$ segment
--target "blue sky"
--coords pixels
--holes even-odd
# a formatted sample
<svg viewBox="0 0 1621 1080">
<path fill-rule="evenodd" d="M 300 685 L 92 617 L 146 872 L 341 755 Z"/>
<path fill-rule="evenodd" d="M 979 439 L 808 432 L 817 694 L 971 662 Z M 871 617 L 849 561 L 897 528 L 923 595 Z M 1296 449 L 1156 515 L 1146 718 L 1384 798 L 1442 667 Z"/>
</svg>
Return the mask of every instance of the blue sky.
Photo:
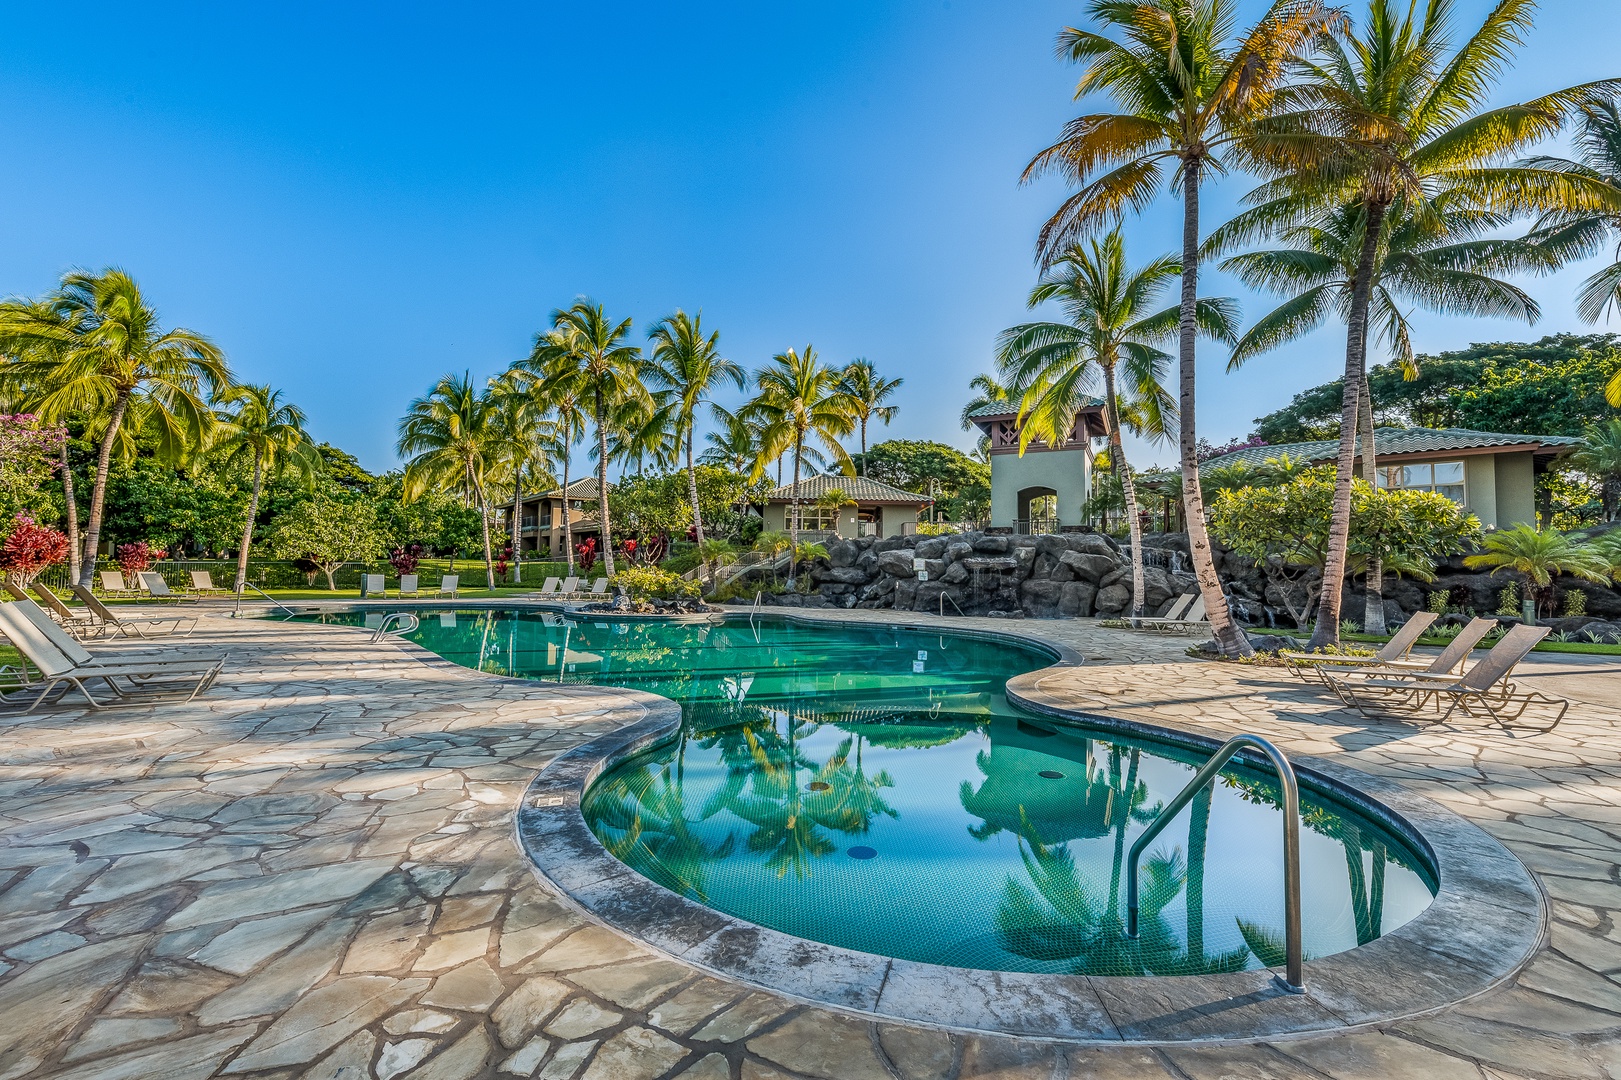
<svg viewBox="0 0 1621 1080">
<path fill-rule="evenodd" d="M 676 308 L 701 309 L 730 355 L 752 369 L 783 348 L 812 344 L 830 362 L 865 356 L 905 382 L 892 435 L 972 444 L 956 423 L 970 376 L 988 368 L 995 333 L 1024 317 L 1034 231 L 1064 193 L 1054 183 L 1018 186 L 1021 167 L 1078 108 L 1069 97 L 1076 71 L 1052 58 L 1055 31 L 1082 14 L 1074 0 L 924 0 L 879 4 L 824 0 L 815 4 L 413 5 L 75 5 L 71 28 L 48 4 L 11 8 L 0 52 L 0 294 L 40 295 L 69 267 L 123 266 L 137 276 L 168 322 L 208 333 L 225 347 L 240 377 L 281 386 L 310 413 L 314 436 L 350 449 L 372 468 L 392 465 L 395 426 L 408 401 L 450 369 L 492 375 L 524 352 L 552 309 L 587 294 L 642 328 Z M 1343 333 L 1329 328 L 1232 376 L 1214 347 L 1201 362 L 1201 429 L 1220 442 L 1342 365 Z M 1500 89 L 1503 102 L 1621 71 L 1605 43 L 1621 37 L 1621 5 L 1546 0 L 1531 41 Z M 1590 266 L 1526 284 L 1546 310 L 1538 326 L 1418 316 L 1420 351 L 1582 329 L 1568 297 Z M 1176 245 L 1180 218 L 1169 199 L 1127 229 L 1138 260 Z M 1236 177 L 1207 192 L 1206 222 L 1219 222 L 1248 188 Z M 1240 295 L 1250 317 L 1269 304 L 1216 275 L 1204 291 Z M 1461 22 L 1472 26 L 1487 4 L 1461 0 Z"/>
</svg>

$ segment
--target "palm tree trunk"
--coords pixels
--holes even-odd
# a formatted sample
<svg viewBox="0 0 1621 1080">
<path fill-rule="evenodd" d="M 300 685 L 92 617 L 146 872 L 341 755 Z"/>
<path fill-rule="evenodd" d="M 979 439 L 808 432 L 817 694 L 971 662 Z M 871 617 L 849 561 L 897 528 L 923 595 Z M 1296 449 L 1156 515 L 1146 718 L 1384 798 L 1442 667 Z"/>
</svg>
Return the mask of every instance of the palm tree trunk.
<svg viewBox="0 0 1621 1080">
<path fill-rule="evenodd" d="M 596 395 L 596 408 L 595 415 L 599 448 L 598 480 L 599 492 L 599 515 L 601 546 L 606 574 L 611 579 L 615 574 L 611 535 L 607 486 L 608 444 L 605 422 L 605 408 L 600 389 Z"/>
<path fill-rule="evenodd" d="M 1366 602 L 1364 624 L 1364 633 L 1381 635 L 1387 633 L 1383 595 L 1383 572 L 1382 561 L 1376 553 L 1369 557 L 1366 573 Z M 1360 414 L 1362 477 L 1377 492 L 1377 466 L 1371 393 L 1371 387 L 1364 369 L 1362 383 Z"/>
<path fill-rule="evenodd" d="M 1198 581 L 1213 635 L 1224 656 L 1249 656 L 1254 651 L 1242 630 L 1233 622 L 1216 568 L 1206 525 L 1197 455 L 1197 435 L 1195 426 L 1197 305 L 1199 246 L 1199 188 L 1201 161 L 1196 158 L 1185 161 L 1183 178 L 1184 218 L 1179 340 L 1180 396 L 1180 443 L 1183 497 L 1192 568 Z"/>
<path fill-rule="evenodd" d="M 80 544 L 77 503 L 68 449 L 68 431 L 64 425 L 61 429 L 61 467 L 68 542 L 70 580 L 80 583 L 82 550 Z"/>
<path fill-rule="evenodd" d="M 790 589 L 795 587 L 795 576 L 800 518 L 799 510 L 802 445 L 803 436 L 797 435 L 794 443 L 793 474 L 791 494 L 789 526 L 790 542 L 787 582 Z"/>
<path fill-rule="evenodd" d="M 689 419 L 685 442 L 686 456 L 686 468 L 688 475 L 689 497 L 692 508 L 696 542 L 701 547 L 705 540 L 704 530 L 701 515 L 693 452 L 693 429 Z"/>
<path fill-rule="evenodd" d="M 96 564 L 96 550 L 99 543 L 112 448 L 129 404 L 129 391 L 120 391 L 116 399 L 98 451 L 97 465 L 84 543 L 84 559 L 78 584 L 87 588 L 91 586 Z"/>
<path fill-rule="evenodd" d="M 515 467 L 513 507 L 511 522 L 512 535 L 511 539 L 514 556 L 513 561 L 514 583 L 521 584 L 522 527 L 521 516 L 522 496 L 521 487 L 521 478 L 523 463 L 521 455 Z"/>
<path fill-rule="evenodd" d="M 570 457 L 568 446 L 569 432 L 565 431 L 562 478 L 562 508 L 564 543 L 569 576 L 573 576 L 576 570 L 574 546 L 572 539 L 571 514 L 570 501 L 568 497 L 569 481 Z"/>
<path fill-rule="evenodd" d="M 1192 972 L 1202 970 L 1205 955 L 1204 926 L 1204 901 L 1205 867 L 1210 815 L 1215 781 L 1211 781 L 1196 794 L 1189 805 L 1189 832 L 1186 895 L 1187 953 Z"/>
<path fill-rule="evenodd" d="M 863 414 L 860 419 L 860 440 L 862 460 L 862 467 L 861 474 L 864 478 L 868 475 L 867 448 L 867 431 L 868 417 Z"/>
<path fill-rule="evenodd" d="M 468 469 L 469 481 L 480 512 L 482 531 L 482 539 L 487 581 L 487 588 L 493 592 L 495 585 L 490 528 L 490 509 L 488 499 L 482 484 L 474 474 L 470 463 Z"/>
<path fill-rule="evenodd" d="M 1335 489 L 1322 585 L 1315 627 L 1306 649 L 1315 650 L 1338 644 L 1343 582 L 1347 560 L 1357 424 L 1365 353 L 1366 329 L 1374 264 L 1385 208 L 1381 203 L 1368 204 L 1363 245 L 1353 286 L 1349 316 L 1342 407 L 1342 420 Z"/>
<path fill-rule="evenodd" d="M 1134 628 L 1145 614 L 1144 605 L 1146 589 L 1142 544 L 1143 539 L 1134 484 L 1125 458 L 1120 430 L 1114 364 L 1104 365 L 1107 416 L 1109 429 L 1111 465 L 1121 483 L 1128 523 L 1132 555 L 1133 598 L 1131 619 Z"/>
<path fill-rule="evenodd" d="M 253 530 L 262 488 L 263 464 L 263 449 L 255 449 L 253 485 L 237 562 L 237 568 L 233 591 L 240 595 L 244 592 Z"/>
</svg>

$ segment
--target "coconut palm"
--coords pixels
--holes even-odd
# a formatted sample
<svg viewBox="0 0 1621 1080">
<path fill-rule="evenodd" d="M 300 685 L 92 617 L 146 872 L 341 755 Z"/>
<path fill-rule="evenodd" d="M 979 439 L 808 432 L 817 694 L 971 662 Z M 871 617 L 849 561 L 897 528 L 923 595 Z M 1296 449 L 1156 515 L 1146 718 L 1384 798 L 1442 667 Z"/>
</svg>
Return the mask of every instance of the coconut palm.
<svg viewBox="0 0 1621 1080">
<path fill-rule="evenodd" d="M 609 439 L 615 413 L 629 402 L 653 409 L 651 397 L 641 381 L 643 359 L 640 349 L 625 342 L 633 326 L 630 318 L 616 323 L 607 317 L 601 305 L 582 299 L 569 308 L 556 310 L 552 314 L 553 332 L 539 338 L 530 359 L 537 370 L 544 371 L 546 380 L 573 385 L 573 394 L 593 420 L 596 436 L 599 523 L 605 572 L 610 577 L 615 573 L 608 495 L 607 471 L 610 458 Z"/>
<path fill-rule="evenodd" d="M 1605 521 L 1614 521 L 1621 512 L 1621 419 L 1612 419 L 1605 422 L 1589 425 L 1583 435 L 1583 445 L 1571 458 L 1572 464 L 1600 478 L 1600 495 Z"/>
<path fill-rule="evenodd" d="M 512 488 L 511 519 L 514 583 L 521 583 L 522 533 L 522 509 L 525 477 L 532 478 L 538 490 L 546 490 L 554 482 L 550 472 L 551 447 L 555 444 L 556 422 L 545 415 L 543 403 L 537 399 L 532 378 L 516 367 L 489 381 L 487 393 L 499 451 L 496 459 Z"/>
<path fill-rule="evenodd" d="M 851 462 L 838 439 L 850 434 L 854 426 L 853 410 L 848 398 L 839 388 L 839 372 L 822 364 L 809 344 L 800 352 L 790 349 L 773 357 L 770 363 L 756 372 L 757 396 L 746 406 L 749 416 L 759 424 L 761 456 L 755 464 L 753 478 L 757 480 L 768 462 L 791 450 L 793 466 L 788 526 L 791 550 L 797 549 L 800 523 L 800 481 L 809 441 L 820 440 L 845 475 L 853 473 Z M 791 556 L 787 583 L 793 584 L 795 559 Z"/>
<path fill-rule="evenodd" d="M 699 459 L 700 463 L 722 466 L 736 472 L 750 471 L 760 458 L 758 428 L 747 417 L 714 405 L 711 410 L 720 427 L 706 435 L 707 448 Z"/>
<path fill-rule="evenodd" d="M 963 408 L 960 418 L 962 428 L 966 431 L 973 428 L 973 417 L 980 411 L 994 406 L 1007 405 L 1011 408 L 1009 391 L 994 374 L 982 373 L 970 380 L 969 387 L 976 393 Z"/>
<path fill-rule="evenodd" d="M 1169 170 L 1184 203 L 1181 304 L 1179 316 L 1180 428 L 1183 497 L 1193 565 L 1216 640 L 1226 654 L 1252 653 L 1248 640 L 1232 620 L 1215 567 L 1206 526 L 1198 469 L 1195 412 L 1200 190 L 1206 168 L 1222 169 L 1223 157 L 1249 139 L 1250 121 L 1270 109 L 1291 61 L 1333 18 L 1314 0 L 1276 0 L 1253 28 L 1234 39 L 1237 0 L 1091 0 L 1086 11 L 1093 20 L 1120 33 L 1123 42 L 1089 30 L 1066 28 L 1058 37 L 1059 54 L 1086 65 L 1075 90 L 1078 98 L 1097 91 L 1111 95 L 1124 111 L 1114 114 L 1089 114 L 1069 121 L 1058 141 L 1038 154 L 1025 169 L 1025 180 L 1054 171 L 1078 188 L 1040 230 L 1037 253 L 1044 266 L 1054 261 L 1080 236 L 1115 223 L 1127 208 L 1142 209 L 1156 196 Z"/>
<path fill-rule="evenodd" d="M 614 410 L 610 422 L 609 450 L 610 460 L 620 462 L 625 471 L 641 477 L 645 464 L 651 464 L 655 470 L 668 470 L 676 466 L 680 459 L 680 444 L 674 432 L 675 416 L 678 403 L 672 392 L 664 389 L 651 389 L 644 400 L 633 399 L 623 402 Z"/>
<path fill-rule="evenodd" d="M 117 268 L 95 274 L 77 271 L 65 275 L 58 290 L 40 304 L 12 300 L 0 306 L 0 351 L 15 358 L 8 366 L 8 381 L 29 388 L 34 406 L 46 421 L 59 422 L 70 415 L 85 417 L 98 448 L 79 584 L 90 586 L 104 513 L 107 481 L 113 453 L 132 458 L 138 433 L 155 438 L 158 457 L 176 463 L 207 443 L 217 420 L 207 401 L 232 382 L 223 352 L 204 336 L 183 328 L 165 330 L 132 276 Z"/>
<path fill-rule="evenodd" d="M 1176 414 L 1176 402 L 1162 383 L 1172 358 L 1152 343 L 1168 339 L 1178 327 L 1179 307 L 1153 311 L 1166 286 L 1182 272 L 1175 258 L 1166 254 L 1136 269 L 1127 265 L 1123 236 L 1118 226 L 1102 238 L 1074 244 L 1046 271 L 1027 299 L 1030 308 L 1055 301 L 1066 321 L 1021 324 L 1004 331 L 998 341 L 998 362 L 1019 407 L 1020 453 L 1035 439 L 1056 447 L 1070 441 L 1078 413 L 1101 378 L 1108 431 L 1110 468 L 1121 485 L 1132 548 L 1133 590 L 1132 620 L 1141 619 L 1146 592 L 1138 502 L 1121 435 L 1124 403 L 1135 434 L 1156 440 L 1170 438 Z M 1227 341 L 1236 340 L 1237 304 L 1229 299 L 1201 299 L 1196 310 L 1202 331 Z"/>
<path fill-rule="evenodd" d="M 565 336 L 553 331 L 538 335 L 530 356 L 514 365 L 513 372 L 521 376 L 537 412 L 548 420 L 549 427 L 541 436 L 542 446 L 552 459 L 561 463 L 562 524 L 565 555 L 571 576 L 575 567 L 575 553 L 572 538 L 572 517 L 568 496 L 573 448 L 580 440 L 585 429 L 585 416 L 581 406 L 579 385 L 569 369 L 550 370 L 551 358 L 567 347 Z"/>
<path fill-rule="evenodd" d="M 467 372 L 461 375 L 447 374 L 424 396 L 413 401 L 401 423 L 397 452 L 408 459 L 404 472 L 402 495 L 408 502 L 431 490 L 458 490 L 469 504 L 479 507 L 488 588 L 495 589 L 490 527 L 489 477 L 502 452 L 500 429 L 494 407 Z"/>
<path fill-rule="evenodd" d="M 1465 557 L 1464 562 L 1469 569 L 1490 569 L 1494 575 L 1506 570 L 1519 573 L 1526 579 L 1528 590 L 1538 597 L 1551 601 L 1553 576 L 1565 574 L 1606 585 L 1610 577 L 1610 560 L 1591 544 L 1580 542 L 1554 529 L 1539 530 L 1523 523 L 1510 529 L 1501 529 L 1487 535 L 1483 544 L 1485 551 Z"/>
<path fill-rule="evenodd" d="M 228 408 L 217 414 L 222 429 L 214 444 L 226 465 L 251 462 L 253 482 L 238 558 L 234 589 L 238 594 L 244 590 L 255 522 L 264 480 L 292 469 L 311 485 L 324 463 L 304 428 L 306 416 L 296 405 L 282 401 L 281 392 L 266 385 L 240 385 L 223 388 L 215 400 Z"/>
<path fill-rule="evenodd" d="M 1351 205 L 1360 209 L 1360 241 L 1346 313 L 1347 337 L 1339 460 L 1324 587 L 1309 649 L 1338 644 L 1341 591 L 1348 551 L 1357 422 L 1365 369 L 1367 330 L 1387 214 L 1400 202 L 1421 219 L 1439 211 L 1431 200 L 1441 195 L 1500 213 L 1621 207 L 1621 194 L 1579 174 L 1507 164 L 1507 158 L 1558 132 L 1566 113 L 1606 85 L 1593 83 L 1492 110 L 1483 107 L 1532 22 L 1535 0 L 1497 0 L 1477 30 L 1453 49 L 1453 0 L 1437 0 L 1402 11 L 1397 0 L 1372 0 L 1363 26 L 1341 36 L 1320 34 L 1313 57 L 1300 63 L 1301 80 L 1283 96 L 1283 107 L 1260 122 L 1246 146 L 1253 166 L 1277 178 L 1251 196 L 1285 219 L 1309 219 Z"/>
<path fill-rule="evenodd" d="M 718 386 L 729 383 L 741 391 L 747 382 L 744 369 L 735 362 L 720 355 L 718 330 L 705 335 L 701 325 L 701 314 L 690 316 L 679 310 L 654 326 L 649 336 L 653 343 L 649 369 L 649 376 L 672 393 L 673 433 L 684 454 L 696 541 L 702 547 L 706 538 L 701 515 L 694 455 L 695 434 L 700 407 L 708 402 Z"/>
<path fill-rule="evenodd" d="M 1415 306 L 1440 313 L 1507 317 L 1535 321 L 1541 310 L 1531 297 L 1497 275 L 1513 271 L 1546 268 L 1550 260 L 1538 246 L 1525 240 L 1496 238 L 1485 235 L 1509 224 L 1512 215 L 1471 205 L 1461 192 L 1442 192 L 1420 207 L 1405 199 L 1396 200 L 1382 218 L 1384 234 L 1373 257 L 1367 315 L 1362 322 L 1361 355 L 1366 358 L 1368 334 L 1376 332 L 1393 359 L 1410 371 L 1416 369 L 1406 311 Z M 1228 366 L 1232 371 L 1256 355 L 1307 335 L 1333 314 L 1349 321 L 1368 211 L 1360 202 L 1336 207 L 1304 221 L 1288 216 L 1286 196 L 1282 208 L 1270 203 L 1248 210 L 1212 234 L 1206 246 L 1211 253 L 1236 245 L 1259 228 L 1276 236 L 1287 247 L 1242 253 L 1221 264 L 1250 287 L 1289 294 L 1289 298 L 1257 322 L 1238 343 Z M 1364 378 L 1358 404 L 1363 479 L 1374 485 L 1377 474 L 1371 396 Z M 1375 560 L 1369 567 L 1364 629 L 1370 634 L 1384 631 L 1383 570 Z"/>
<path fill-rule="evenodd" d="M 859 429 L 860 453 L 862 457 L 861 475 L 867 474 L 867 432 L 869 423 L 876 420 L 886 425 L 890 423 L 898 411 L 898 406 L 883 404 L 903 385 L 903 378 L 884 379 L 878 375 L 873 364 L 864 358 L 857 358 L 844 368 L 840 377 L 840 388 L 848 400 Z"/>
</svg>

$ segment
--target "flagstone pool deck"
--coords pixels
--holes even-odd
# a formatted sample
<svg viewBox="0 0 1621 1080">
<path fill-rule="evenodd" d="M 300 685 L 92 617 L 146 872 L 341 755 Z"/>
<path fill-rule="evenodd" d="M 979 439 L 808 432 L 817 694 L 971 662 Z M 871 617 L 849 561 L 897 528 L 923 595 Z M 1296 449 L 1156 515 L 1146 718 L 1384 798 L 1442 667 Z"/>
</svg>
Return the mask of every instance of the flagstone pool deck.
<svg viewBox="0 0 1621 1080">
<path fill-rule="evenodd" d="M 188 645 L 229 649 L 227 671 L 213 691 L 193 703 L 95 714 L 65 708 L 0 722 L 0 1080 L 231 1077 L 336 1080 L 537 1076 L 549 1080 L 1050 1078 L 1492 1078 L 1621 1078 L 1621 749 L 1621 664 L 1610 658 L 1536 654 L 1522 670 L 1524 680 L 1578 702 L 1556 732 L 1518 738 L 1471 720 L 1437 729 L 1372 724 L 1276 671 L 1189 661 L 1184 641 L 1103 629 L 1089 621 L 928 620 L 924 625 L 1014 631 L 1079 650 L 1088 663 L 1042 676 L 1041 693 L 1089 712 L 1222 735 L 1248 730 L 1272 738 L 1290 754 L 1326 758 L 1410 787 L 1487 830 L 1529 865 L 1550 901 L 1546 946 L 1511 983 L 1439 1013 L 1356 1034 L 1237 1044 L 1105 1048 L 967 1034 L 865 1020 L 710 976 L 650 951 L 574 912 L 537 881 L 514 840 L 513 817 L 525 787 L 552 758 L 599 735 L 674 707 L 658 698 L 606 689 L 524 683 L 474 673 L 356 629 L 208 617 Z M 898 623 L 889 613 L 838 613 L 817 617 Z"/>
</svg>

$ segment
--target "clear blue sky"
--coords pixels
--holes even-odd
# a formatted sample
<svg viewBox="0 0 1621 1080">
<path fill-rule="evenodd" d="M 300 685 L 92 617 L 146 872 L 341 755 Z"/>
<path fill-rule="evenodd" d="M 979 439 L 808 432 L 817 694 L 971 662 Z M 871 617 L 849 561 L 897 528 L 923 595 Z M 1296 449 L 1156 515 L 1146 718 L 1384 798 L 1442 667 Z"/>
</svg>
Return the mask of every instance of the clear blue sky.
<svg viewBox="0 0 1621 1080">
<path fill-rule="evenodd" d="M 1023 317 L 1034 231 L 1063 193 L 1053 183 L 1020 188 L 1019 170 L 1073 112 L 1074 69 L 1052 59 L 1053 36 L 1082 6 L 1045 0 L 935 0 L 876 4 L 822 0 L 816 4 L 236 5 L 74 5 L 71 20 L 47 4 L 9 8 L 0 63 L 0 294 L 40 295 L 68 268 L 120 265 L 134 273 L 167 319 L 218 339 L 242 378 L 279 385 L 310 412 L 313 432 L 377 468 L 392 465 L 395 425 L 408 400 L 450 369 L 492 375 L 523 353 L 551 310 L 585 293 L 644 327 L 677 307 L 700 308 L 732 357 L 753 368 L 781 349 L 811 343 L 831 362 L 863 355 L 906 381 L 892 435 L 971 443 L 955 422 L 971 375 L 988 368 L 994 334 Z M 1201 429 L 1220 442 L 1340 367 L 1344 334 L 1331 329 L 1229 377 L 1215 348 L 1201 364 Z M 1621 38 L 1621 5 L 1545 0 L 1533 38 L 1500 91 L 1503 102 L 1621 71 L 1610 44 Z M 1591 266 L 1527 284 L 1546 309 L 1537 327 L 1418 317 L 1421 351 L 1580 329 L 1568 295 Z M 1139 259 L 1177 243 L 1178 212 L 1168 200 L 1128 230 Z M 1239 177 L 1208 192 L 1206 221 L 1219 222 L 1247 188 Z M 1466 23 L 1488 7 L 1482 0 L 1461 0 Z M 1240 293 L 1251 317 L 1269 302 Z M 1206 292 L 1239 292 L 1217 277 Z"/>
</svg>

